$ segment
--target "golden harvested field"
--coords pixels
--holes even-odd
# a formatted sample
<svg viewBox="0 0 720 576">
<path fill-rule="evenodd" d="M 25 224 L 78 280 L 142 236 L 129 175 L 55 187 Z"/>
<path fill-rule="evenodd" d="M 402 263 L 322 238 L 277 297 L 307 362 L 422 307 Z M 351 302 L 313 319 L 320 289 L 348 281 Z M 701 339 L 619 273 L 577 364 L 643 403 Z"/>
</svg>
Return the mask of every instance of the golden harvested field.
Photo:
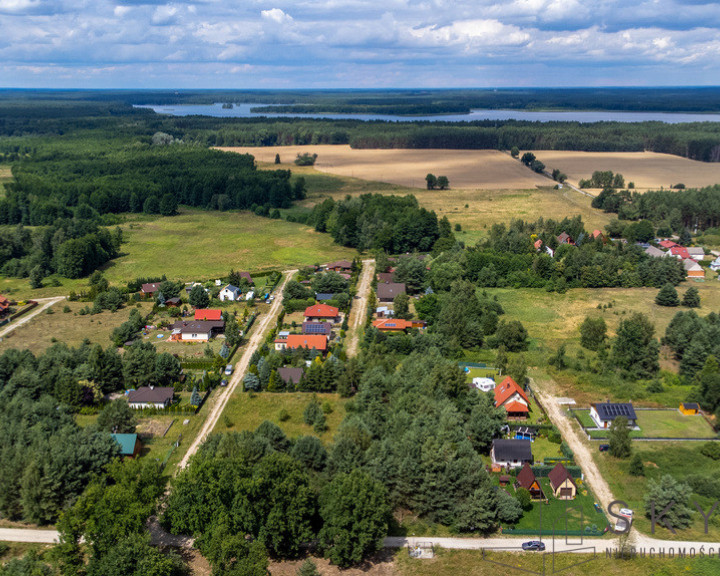
<svg viewBox="0 0 720 576">
<path fill-rule="evenodd" d="M 314 168 L 322 172 L 402 185 L 414 188 L 426 188 L 425 177 L 428 173 L 447 176 L 453 189 L 495 190 L 504 189 L 525 189 L 548 185 L 550 181 L 526 168 L 507 154 L 494 150 L 392 149 L 351 149 L 349 145 L 254 147 L 228 147 L 219 149 L 251 154 L 260 162 L 274 162 L 275 154 L 279 154 L 284 167 L 291 166 L 298 153 L 319 154 Z"/>
<path fill-rule="evenodd" d="M 720 183 L 720 163 L 707 163 L 691 160 L 673 155 L 650 152 L 584 152 L 562 151 L 533 151 L 537 158 L 545 164 L 548 170 L 556 168 L 567 174 L 569 181 L 575 184 L 581 179 L 589 179 L 594 171 L 610 171 L 623 174 L 626 185 L 633 181 L 637 189 L 652 189 L 667 188 L 680 182 L 689 187 L 701 187 Z"/>
</svg>

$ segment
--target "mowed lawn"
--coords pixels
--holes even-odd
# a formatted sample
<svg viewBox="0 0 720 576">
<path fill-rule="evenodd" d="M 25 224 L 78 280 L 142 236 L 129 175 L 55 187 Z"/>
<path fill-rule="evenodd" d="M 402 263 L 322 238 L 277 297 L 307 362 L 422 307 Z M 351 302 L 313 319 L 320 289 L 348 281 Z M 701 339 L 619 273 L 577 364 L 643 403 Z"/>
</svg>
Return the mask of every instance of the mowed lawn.
<svg viewBox="0 0 720 576">
<path fill-rule="evenodd" d="M 303 435 L 316 435 L 325 443 L 330 443 L 345 415 L 345 404 L 347 399 L 340 398 L 338 394 L 317 394 L 317 398 L 321 405 L 328 401 L 333 411 L 326 415 L 328 430 L 319 434 L 303 421 L 303 413 L 312 397 L 312 393 L 303 392 L 285 393 L 276 393 L 264 392 L 251 394 L 237 391 L 231 398 L 213 432 L 218 433 L 229 431 L 254 431 L 265 419 L 279 426 L 290 439 Z M 288 412 L 289 418 L 281 420 L 282 411 Z"/>
<path fill-rule="evenodd" d="M 95 315 L 79 315 L 78 311 L 83 308 L 92 307 L 92 303 L 62 301 L 49 308 L 55 313 L 47 314 L 45 310 L 5 336 L 0 343 L 0 354 L 9 348 L 28 349 L 34 354 L 40 354 L 57 340 L 73 347 L 80 346 L 86 339 L 105 348 L 111 344 L 110 338 L 113 330 L 128 319 L 131 308 L 127 306 L 116 312 L 105 311 Z M 151 303 L 143 302 L 139 310 L 146 314 L 152 307 Z M 71 312 L 63 312 L 66 305 Z"/>
<path fill-rule="evenodd" d="M 253 271 L 279 269 L 325 262 L 342 258 L 352 258 L 357 252 L 334 244 L 329 235 L 319 233 L 305 225 L 255 216 L 247 212 L 213 212 L 183 208 L 178 216 L 136 221 L 123 225 L 126 240 L 121 249 L 124 255 L 106 265 L 106 276 L 112 282 L 125 282 L 133 278 L 165 274 L 170 279 L 194 280 L 211 279 L 227 274 L 231 269 Z"/>
<path fill-rule="evenodd" d="M 637 423 L 641 429 L 640 436 L 654 438 L 715 438 L 717 435 L 702 415 L 684 415 L 677 411 L 659 411 L 637 410 Z"/>
</svg>

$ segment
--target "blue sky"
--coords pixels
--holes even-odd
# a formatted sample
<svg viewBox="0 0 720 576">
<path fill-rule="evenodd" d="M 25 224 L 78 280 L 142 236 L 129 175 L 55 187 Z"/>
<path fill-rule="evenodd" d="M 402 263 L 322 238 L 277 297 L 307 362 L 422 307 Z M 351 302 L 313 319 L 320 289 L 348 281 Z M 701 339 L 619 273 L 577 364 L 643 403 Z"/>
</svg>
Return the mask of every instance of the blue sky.
<svg viewBox="0 0 720 576">
<path fill-rule="evenodd" d="M 703 0 L 401 0 L 301 0 L 297 1 L 205 0 L 166 2 L 159 0 L 0 0 L 0 87 L 127 88 L 329 88 L 549 86 L 651 86 L 720 84 L 720 3 Z"/>
</svg>

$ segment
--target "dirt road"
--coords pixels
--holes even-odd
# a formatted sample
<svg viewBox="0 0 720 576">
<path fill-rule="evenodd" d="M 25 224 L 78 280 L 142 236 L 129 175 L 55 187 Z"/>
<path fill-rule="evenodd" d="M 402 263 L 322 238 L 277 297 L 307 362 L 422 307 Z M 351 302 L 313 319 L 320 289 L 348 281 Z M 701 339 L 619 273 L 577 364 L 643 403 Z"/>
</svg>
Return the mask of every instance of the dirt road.
<svg viewBox="0 0 720 576">
<path fill-rule="evenodd" d="M 600 472 L 591 453 L 591 447 L 582 438 L 563 408 L 549 391 L 551 385 L 548 381 L 536 380 L 533 384 L 533 392 L 540 401 L 547 412 L 548 416 L 552 422 L 559 430 L 562 436 L 573 452 L 577 463 L 582 469 L 585 476 L 585 481 L 591 485 L 596 498 L 605 511 L 610 503 L 615 500 L 609 486 Z"/>
<path fill-rule="evenodd" d="M 26 323 L 36 316 L 55 304 L 66 299 L 62 295 L 61 297 L 43 298 L 33 299 L 40 304 L 39 305 L 16 321 L 11 322 L 4 328 L 0 330 L 0 338 Z"/>
<path fill-rule="evenodd" d="M 350 332 L 347 349 L 347 355 L 350 357 L 357 355 L 359 347 L 359 340 L 366 317 L 367 312 L 368 300 L 370 293 L 372 280 L 375 272 L 375 261 L 371 259 L 363 260 L 363 267 L 357 289 L 357 295 L 358 299 L 354 300 L 349 319 L 349 332 Z"/>
<path fill-rule="evenodd" d="M 196 452 L 214 428 L 230 398 L 240 383 L 248 368 L 251 356 L 262 343 L 268 331 L 276 322 L 282 307 L 282 292 L 288 280 L 295 274 L 297 270 L 284 271 L 285 278 L 282 284 L 275 291 L 276 297 L 268 313 L 264 315 L 255 327 L 240 359 L 236 365 L 227 387 L 222 390 L 211 408 L 202 428 L 179 464 L 177 470 L 184 469 L 187 465 L 190 459 Z"/>
</svg>

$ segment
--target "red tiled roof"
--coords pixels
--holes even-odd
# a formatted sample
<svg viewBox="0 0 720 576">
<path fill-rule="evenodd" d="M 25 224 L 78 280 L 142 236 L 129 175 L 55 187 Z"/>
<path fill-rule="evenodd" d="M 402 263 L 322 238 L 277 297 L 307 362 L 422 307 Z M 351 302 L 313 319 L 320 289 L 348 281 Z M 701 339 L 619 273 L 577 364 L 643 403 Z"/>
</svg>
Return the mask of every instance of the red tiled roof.
<svg viewBox="0 0 720 576">
<path fill-rule="evenodd" d="M 2 310 L 7 309 L 10 305 L 10 300 L 4 296 L 0 295 L 0 310 Z"/>
<path fill-rule="evenodd" d="M 158 291 L 160 283 L 146 283 L 141 285 L 141 288 L 142 292 L 147 293 L 152 293 Z"/>
<path fill-rule="evenodd" d="M 664 240 L 660 242 L 659 241 L 659 246 L 664 247 L 662 248 L 668 249 L 679 245 L 673 241 L 669 240 Z"/>
<path fill-rule="evenodd" d="M 510 397 L 517 393 L 529 404 L 529 400 L 526 394 L 518 384 L 509 376 L 501 382 L 499 386 L 496 386 L 494 393 L 495 397 L 495 403 L 496 407 L 503 405 Z M 515 411 L 521 411 L 520 409 Z"/>
<path fill-rule="evenodd" d="M 194 320 L 222 320 L 222 311 L 218 309 L 199 309 L 195 311 Z"/>
<path fill-rule="evenodd" d="M 679 256 L 683 259 L 690 259 L 691 257 L 687 249 L 682 246 L 676 245 L 670 248 L 671 254 L 675 256 Z"/>
<path fill-rule="evenodd" d="M 291 349 L 302 348 L 306 348 L 310 349 L 314 348 L 319 351 L 326 351 L 328 341 L 326 336 L 322 335 L 302 335 L 292 334 L 287 337 L 287 347 Z"/>
<path fill-rule="evenodd" d="M 597 229 L 596 229 L 589 235 L 594 239 L 603 235 L 601 231 Z"/>
<path fill-rule="evenodd" d="M 536 249 L 540 249 L 542 247 L 543 243 L 544 242 L 540 239 L 539 239 L 535 241 L 534 246 Z"/>
<path fill-rule="evenodd" d="M 512 401 L 505 405 L 504 407 L 508 413 L 528 413 L 530 409 L 526 405 L 518 401 Z"/>
<path fill-rule="evenodd" d="M 381 319 L 373 321 L 372 325 L 376 328 L 383 330 L 404 330 L 413 326 L 413 322 L 407 320 L 401 319 L 395 319 L 390 318 L 386 319 Z"/>
<path fill-rule="evenodd" d="M 304 313 L 305 317 L 329 318 L 333 318 L 337 317 L 339 313 L 339 308 L 323 304 L 318 304 L 307 308 Z"/>
</svg>

